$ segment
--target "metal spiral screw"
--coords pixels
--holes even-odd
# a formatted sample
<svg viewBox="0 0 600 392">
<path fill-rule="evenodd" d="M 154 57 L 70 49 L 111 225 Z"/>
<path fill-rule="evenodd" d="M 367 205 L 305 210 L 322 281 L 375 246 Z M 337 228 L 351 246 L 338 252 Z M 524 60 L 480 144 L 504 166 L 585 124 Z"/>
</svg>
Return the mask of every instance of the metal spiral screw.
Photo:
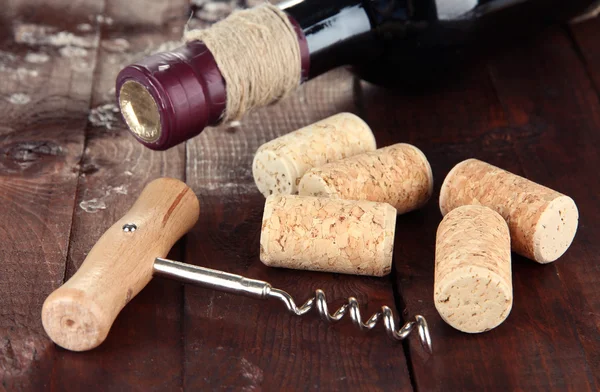
<svg viewBox="0 0 600 392">
<path fill-rule="evenodd" d="M 348 297 L 348 302 L 343 305 L 332 314 L 329 311 L 326 296 L 323 290 L 317 289 L 315 292 L 315 296 L 307 300 L 302 306 L 298 307 L 289 293 L 279 289 L 272 288 L 268 295 L 272 297 L 278 298 L 285 303 L 289 311 L 299 316 L 301 316 L 312 310 L 315 306 L 321 318 L 326 321 L 331 323 L 340 321 L 348 312 L 354 325 L 361 330 L 372 330 L 382 318 L 388 336 L 393 339 L 398 341 L 403 340 L 410 335 L 415 328 L 417 329 L 420 341 L 423 347 L 430 353 L 432 352 L 432 344 L 426 319 L 420 315 L 415 316 L 414 321 L 409 321 L 397 330 L 393 312 L 388 306 L 382 306 L 381 311 L 375 313 L 364 323 L 361 316 L 359 304 L 356 298 L 352 297 Z"/>
<path fill-rule="evenodd" d="M 330 322 L 340 321 L 348 312 L 353 323 L 361 330 L 371 330 L 376 326 L 380 319 L 383 319 L 385 329 L 389 337 L 398 341 L 405 339 L 416 329 L 422 346 L 430 353 L 432 352 L 432 343 L 427 323 L 424 317 L 420 315 L 416 315 L 413 321 L 409 321 L 397 330 L 393 311 L 387 306 L 383 306 L 380 311 L 375 313 L 364 323 L 361 316 L 359 304 L 356 298 L 350 296 L 347 302 L 332 314 L 329 312 L 325 293 L 318 288 L 315 292 L 315 296 L 307 300 L 302 306 L 298 307 L 290 294 L 282 290 L 273 287 L 267 282 L 246 278 L 242 276 L 165 259 L 157 258 L 153 266 L 155 276 L 160 276 L 192 284 L 217 290 L 261 299 L 276 298 L 284 302 L 289 311 L 299 316 L 306 314 L 315 307 L 323 320 Z"/>
</svg>

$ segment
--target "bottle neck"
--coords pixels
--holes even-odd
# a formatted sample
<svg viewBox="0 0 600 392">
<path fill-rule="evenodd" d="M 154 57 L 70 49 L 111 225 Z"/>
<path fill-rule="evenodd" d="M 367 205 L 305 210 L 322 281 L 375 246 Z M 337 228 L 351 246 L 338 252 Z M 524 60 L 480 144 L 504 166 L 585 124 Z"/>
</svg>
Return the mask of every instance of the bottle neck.
<svg viewBox="0 0 600 392">
<path fill-rule="evenodd" d="M 295 28 L 300 51 L 302 82 L 338 66 L 353 64 L 359 75 L 368 80 L 390 84 L 390 75 L 401 74 L 415 81 L 418 73 L 437 75 L 446 65 L 444 58 L 460 53 L 464 43 L 475 40 L 490 46 L 490 40 L 522 27 L 533 29 L 554 21 L 564 21 L 581 12 L 596 0 L 473 0 L 466 1 L 437 0 L 289 0 L 278 7 L 286 13 Z M 192 41 L 173 51 L 155 54 L 126 67 L 118 74 L 116 86 L 117 97 L 123 116 L 132 132 L 140 142 L 152 149 L 167 149 L 200 133 L 204 127 L 221 123 L 227 102 L 227 84 L 210 50 L 202 41 Z M 243 58 L 238 56 L 236 60 L 243 66 Z"/>
<path fill-rule="evenodd" d="M 303 76 L 311 78 L 338 66 L 343 65 L 352 61 L 352 56 L 348 56 L 350 46 L 357 53 L 356 43 L 371 35 L 372 25 L 367 8 L 362 0 L 290 0 L 283 3 L 278 6 L 289 15 L 290 19 L 298 25 L 304 37 L 300 37 L 300 46 L 306 45 L 306 51 L 309 57 L 310 66 L 308 74 Z"/>
<path fill-rule="evenodd" d="M 169 148 L 200 133 L 205 126 L 219 124 L 226 107 L 227 91 L 226 82 L 211 52 L 202 41 L 191 41 L 181 48 L 168 52 L 154 54 L 124 68 L 118 75 L 116 88 L 118 101 L 124 118 L 135 137 L 149 148 L 160 150 Z M 372 29 L 367 9 L 361 0 L 296 0 L 282 4 L 280 8 L 286 13 L 295 28 L 300 51 L 301 71 L 300 83 L 338 66 L 354 62 L 355 57 L 365 56 L 366 51 L 357 42 L 370 35 Z"/>
</svg>

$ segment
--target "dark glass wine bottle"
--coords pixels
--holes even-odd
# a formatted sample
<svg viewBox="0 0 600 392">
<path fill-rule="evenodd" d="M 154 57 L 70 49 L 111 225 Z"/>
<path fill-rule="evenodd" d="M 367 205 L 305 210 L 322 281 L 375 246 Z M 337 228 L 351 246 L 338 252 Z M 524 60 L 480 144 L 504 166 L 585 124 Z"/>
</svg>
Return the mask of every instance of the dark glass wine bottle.
<svg viewBox="0 0 600 392">
<path fill-rule="evenodd" d="M 541 31 L 545 26 L 566 21 L 585 11 L 597 0 L 325 0 L 290 0 L 279 5 L 296 28 L 301 55 L 302 82 L 342 65 L 352 65 L 355 72 L 362 78 L 375 83 L 392 86 L 401 83 L 416 84 L 430 82 L 464 60 L 463 56 L 475 47 L 493 45 L 521 35 Z M 171 52 L 155 54 L 123 69 L 117 79 L 117 96 L 123 116 L 135 137 L 150 149 L 165 150 L 200 133 L 205 127 L 218 123 L 225 108 L 227 86 L 211 53 L 202 42 L 195 41 Z"/>
</svg>

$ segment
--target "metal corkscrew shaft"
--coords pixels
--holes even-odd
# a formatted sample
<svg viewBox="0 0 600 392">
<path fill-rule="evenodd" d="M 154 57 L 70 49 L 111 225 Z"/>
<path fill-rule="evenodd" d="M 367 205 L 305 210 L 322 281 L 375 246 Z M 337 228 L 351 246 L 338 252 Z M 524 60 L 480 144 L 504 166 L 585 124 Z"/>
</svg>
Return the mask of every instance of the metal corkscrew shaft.
<svg viewBox="0 0 600 392">
<path fill-rule="evenodd" d="M 290 294 L 282 290 L 274 288 L 267 282 L 251 279 L 221 271 L 195 266 L 161 258 L 157 258 L 154 263 L 154 275 L 168 278 L 212 289 L 261 299 L 276 298 L 282 301 L 290 312 L 300 316 L 306 314 L 315 307 L 323 320 L 330 322 L 340 321 L 348 312 L 354 325 L 363 330 L 371 330 L 376 326 L 380 319 L 383 319 L 384 326 L 389 337 L 395 340 L 402 340 L 409 336 L 413 330 L 417 329 L 420 342 L 428 352 L 432 353 L 432 345 L 427 322 L 423 316 L 417 315 L 414 320 L 406 323 L 397 330 L 392 310 L 387 306 L 383 306 L 380 311 L 374 314 L 363 323 L 358 302 L 354 297 L 348 298 L 348 302 L 333 313 L 329 313 L 325 293 L 319 289 L 315 291 L 315 296 L 307 300 L 302 306 L 298 307 Z"/>
</svg>

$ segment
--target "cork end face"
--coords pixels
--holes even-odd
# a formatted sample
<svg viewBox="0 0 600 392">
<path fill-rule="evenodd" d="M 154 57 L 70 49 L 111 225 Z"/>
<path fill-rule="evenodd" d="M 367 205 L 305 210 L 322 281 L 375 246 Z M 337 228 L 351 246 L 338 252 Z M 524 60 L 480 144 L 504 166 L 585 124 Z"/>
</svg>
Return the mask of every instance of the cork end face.
<svg viewBox="0 0 600 392">
<path fill-rule="evenodd" d="M 384 228 L 383 254 L 384 256 L 380 271 L 374 275 L 380 277 L 388 275 L 392 269 L 395 234 L 396 222 L 398 213 L 396 209 L 391 205 L 384 203 L 385 214 L 384 212 L 385 219 Z"/>
<path fill-rule="evenodd" d="M 339 198 L 335 188 L 330 185 L 325 178 L 314 173 L 311 170 L 304 175 L 301 180 L 298 186 L 298 191 L 299 195 L 304 196 L 322 197 L 335 198 Z"/>
<path fill-rule="evenodd" d="M 95 348 L 105 340 L 109 329 L 101 321 L 103 318 L 100 309 L 93 303 L 85 298 L 81 291 L 73 289 L 64 289 L 60 295 L 50 295 L 46 300 L 42 309 L 42 323 L 46 332 L 53 342 L 66 349 L 73 351 L 85 351 Z"/>
<path fill-rule="evenodd" d="M 426 196 L 423 200 L 422 204 L 417 208 L 420 208 L 426 204 L 429 200 L 433 194 L 434 186 L 434 181 L 433 172 L 430 164 L 425 154 L 417 147 L 413 145 L 403 143 L 402 145 L 413 150 L 421 159 L 423 167 L 425 167 L 426 173 L 426 182 L 428 187 Z"/>
<path fill-rule="evenodd" d="M 296 182 L 298 175 L 296 168 L 293 163 L 284 157 L 278 156 L 272 151 L 259 149 L 254 158 L 252 168 L 255 183 L 259 191 L 266 197 L 273 195 L 288 195 L 297 193 L 297 186 Z"/>
<path fill-rule="evenodd" d="M 278 196 L 268 196 L 266 199 L 264 209 L 261 228 L 260 245 L 260 249 L 259 258 L 261 262 L 267 266 L 272 266 L 271 259 L 270 255 L 271 255 L 270 247 L 271 241 L 270 237 L 271 231 L 270 229 L 269 231 L 270 221 L 272 218 L 274 208 L 274 204 L 276 203 Z"/>
<path fill-rule="evenodd" d="M 579 216 L 577 207 L 573 199 L 567 196 L 561 196 L 550 202 L 542 214 L 536 226 L 533 238 L 533 250 L 535 261 L 542 263 L 549 263 L 555 261 L 565 253 L 570 246 L 575 236 L 578 226 L 578 222 Z"/>
<path fill-rule="evenodd" d="M 434 295 L 435 307 L 444 321 L 457 330 L 468 333 L 479 333 L 491 330 L 501 324 L 508 316 L 512 308 L 513 298 L 511 286 L 499 276 L 487 270 L 480 268 L 469 267 L 456 270 L 445 277 L 442 284 L 438 286 Z"/>
</svg>

